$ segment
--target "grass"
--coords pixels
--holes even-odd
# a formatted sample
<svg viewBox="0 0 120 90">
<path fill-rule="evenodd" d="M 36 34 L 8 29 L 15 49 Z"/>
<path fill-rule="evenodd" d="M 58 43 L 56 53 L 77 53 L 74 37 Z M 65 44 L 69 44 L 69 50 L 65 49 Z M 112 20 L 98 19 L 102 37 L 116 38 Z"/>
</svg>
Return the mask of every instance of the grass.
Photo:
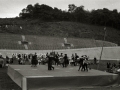
<svg viewBox="0 0 120 90">
<path fill-rule="evenodd" d="M 28 44 L 28 49 L 31 50 L 50 50 L 61 49 L 65 49 L 68 47 L 63 47 L 62 45 L 64 42 L 64 37 L 60 37 L 44 36 L 29 35 L 25 35 L 26 40 L 29 42 L 31 42 L 31 44 Z M 24 45 L 20 45 L 18 42 L 18 41 L 22 41 L 22 36 L 17 34 L 0 34 L 0 49 L 6 49 L 21 50 L 25 49 Z M 103 41 L 91 39 L 83 38 L 67 38 L 68 43 L 75 45 L 73 46 L 75 47 L 71 47 L 71 49 L 82 48 L 100 47 L 103 45 Z M 109 42 L 105 41 L 104 44 L 105 48 L 106 47 L 116 46 L 116 44 Z"/>
<path fill-rule="evenodd" d="M 15 34 L 26 35 L 30 35 L 47 36 L 60 37 L 79 38 L 86 38 L 98 40 L 103 40 L 104 35 L 105 31 L 104 33 L 104 28 L 103 26 L 99 26 L 86 24 L 74 22 L 68 22 L 64 21 L 58 22 L 41 22 L 38 20 L 29 20 L 15 19 L 9 20 L 11 19 L 4 20 L 4 19 L 0 21 L 0 24 L 8 25 L 8 28 L 2 27 L 0 29 L 0 33 L 5 33 L 3 34 L 8 33 Z M 120 42 L 120 31 L 116 29 L 108 27 L 106 28 L 107 32 L 106 37 L 106 41 L 112 42 L 117 44 L 120 45 L 119 40 Z M 22 29 L 20 29 L 20 26 L 22 26 Z"/>
</svg>

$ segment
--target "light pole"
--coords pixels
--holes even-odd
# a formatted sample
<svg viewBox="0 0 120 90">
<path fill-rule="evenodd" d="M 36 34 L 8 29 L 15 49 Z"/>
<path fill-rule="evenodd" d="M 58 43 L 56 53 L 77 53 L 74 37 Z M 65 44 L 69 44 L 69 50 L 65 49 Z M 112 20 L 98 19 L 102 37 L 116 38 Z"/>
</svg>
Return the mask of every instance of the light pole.
<svg viewBox="0 0 120 90">
<path fill-rule="evenodd" d="M 104 44 L 105 39 L 107 30 L 106 31 L 106 26 L 104 29 L 104 37 L 102 47 L 101 51 L 100 56 L 99 62 L 100 64 L 100 61 L 102 57 L 103 50 Z M 98 66 L 97 69 L 99 68 L 99 63 Z"/>
</svg>

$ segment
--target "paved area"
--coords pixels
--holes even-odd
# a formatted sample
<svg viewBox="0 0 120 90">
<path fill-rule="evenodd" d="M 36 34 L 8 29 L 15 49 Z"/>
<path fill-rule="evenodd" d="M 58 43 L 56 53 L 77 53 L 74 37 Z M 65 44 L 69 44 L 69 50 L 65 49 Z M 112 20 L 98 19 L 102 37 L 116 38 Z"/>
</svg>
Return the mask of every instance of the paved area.
<svg viewBox="0 0 120 90">
<path fill-rule="evenodd" d="M 3 68 L 0 68 L 0 90 L 22 90 L 16 83 L 12 81 L 12 80 L 7 74 L 7 67 Z M 120 86 L 118 85 L 114 85 L 116 86 L 112 86 L 108 87 L 104 86 L 100 87 L 102 86 L 98 86 L 94 87 L 96 86 L 92 87 L 93 86 L 89 87 L 78 87 L 70 88 L 66 87 L 68 88 L 64 88 L 60 87 L 62 88 L 57 88 L 57 90 L 120 90 Z M 47 89 L 43 88 L 39 90 L 56 90 L 56 88 L 49 88 Z"/>
<path fill-rule="evenodd" d="M 13 80 L 14 81 L 21 87 L 22 86 L 21 83 L 23 77 L 27 78 L 26 83 L 28 88 L 34 90 L 38 90 L 43 88 L 47 89 L 56 88 L 61 88 L 72 87 L 76 88 L 81 87 L 86 87 L 103 86 L 108 86 L 114 84 L 118 77 L 118 75 L 116 74 L 109 73 L 97 70 L 92 69 L 87 72 L 88 71 L 78 71 L 78 66 L 71 66 L 69 65 L 68 67 L 64 68 L 61 66 L 54 66 L 55 68 L 54 70 L 48 71 L 47 68 L 48 68 L 47 65 L 39 65 L 36 67 L 31 67 L 31 65 L 9 65 L 8 72 L 10 74 L 8 74 Z"/>
<path fill-rule="evenodd" d="M 16 70 L 24 76 L 27 76 L 25 77 L 30 76 L 37 76 L 35 77 L 40 76 L 51 76 L 56 77 L 60 77 L 64 76 L 62 77 L 67 76 L 67 77 L 72 76 L 94 76 L 109 75 L 117 75 L 115 74 L 109 73 L 93 69 L 86 71 L 78 71 L 79 66 L 71 66 L 69 65 L 68 67 L 64 68 L 62 66 L 58 66 L 54 65 L 55 69 L 50 71 L 48 71 L 48 66 L 46 65 L 39 65 L 36 67 L 31 67 L 31 65 L 10 65 L 10 67 L 14 69 L 15 70 Z"/>
</svg>

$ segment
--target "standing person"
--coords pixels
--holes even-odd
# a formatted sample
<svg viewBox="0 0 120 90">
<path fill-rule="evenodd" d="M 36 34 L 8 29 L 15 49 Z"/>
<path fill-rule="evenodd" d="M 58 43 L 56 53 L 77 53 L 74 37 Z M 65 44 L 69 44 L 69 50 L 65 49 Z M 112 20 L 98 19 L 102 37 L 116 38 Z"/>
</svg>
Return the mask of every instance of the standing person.
<svg viewBox="0 0 120 90">
<path fill-rule="evenodd" d="M 72 61 L 72 62 L 74 65 L 75 67 L 75 57 L 73 53 L 71 57 Z"/>
<path fill-rule="evenodd" d="M 54 57 L 52 51 L 48 57 L 48 70 L 52 70 L 53 69 L 54 71 L 54 67 L 52 65 L 52 60 L 54 60 Z"/>
<path fill-rule="evenodd" d="M 55 54 L 55 66 L 57 64 L 58 67 L 59 61 L 59 54 L 57 54 L 59 53 Z"/>
<path fill-rule="evenodd" d="M 66 53 L 64 57 L 63 67 L 67 67 L 68 63 L 68 57 Z"/>
<path fill-rule="evenodd" d="M 9 63 L 10 58 L 6 55 L 6 63 Z"/>
<path fill-rule="evenodd" d="M 94 64 L 97 64 L 97 59 L 98 58 L 94 57 Z"/>
<path fill-rule="evenodd" d="M 62 63 L 62 66 L 64 62 L 63 53 L 61 53 L 60 57 L 59 55 L 60 66 Z"/>
<path fill-rule="evenodd" d="M 21 54 L 20 53 L 17 55 L 18 59 L 18 64 L 21 64 Z"/>
<path fill-rule="evenodd" d="M 37 66 L 38 62 L 37 58 L 37 54 L 36 52 L 34 56 L 35 62 L 35 68 Z"/>
<path fill-rule="evenodd" d="M 77 61 L 79 57 L 76 52 L 75 55 L 75 67 L 77 65 Z"/>
<path fill-rule="evenodd" d="M 32 64 L 32 54 L 28 54 L 28 58 L 29 64 Z"/>
<path fill-rule="evenodd" d="M 36 52 L 32 57 L 32 64 L 31 68 L 32 66 L 36 67 L 38 63 L 37 56 Z"/>
<path fill-rule="evenodd" d="M 87 70 L 88 72 L 88 65 L 87 67 L 88 60 L 85 58 L 83 62 L 84 71 Z"/>
<path fill-rule="evenodd" d="M 107 62 L 107 71 L 110 72 L 111 70 L 111 63 L 109 62 Z"/>
<path fill-rule="evenodd" d="M 85 58 L 81 57 L 79 63 L 79 67 L 78 72 L 80 69 L 81 68 L 82 68 L 81 71 L 84 69 L 83 63 L 84 59 Z"/>
<path fill-rule="evenodd" d="M 16 58 L 15 54 L 12 54 L 11 64 L 12 63 L 16 60 Z"/>
</svg>

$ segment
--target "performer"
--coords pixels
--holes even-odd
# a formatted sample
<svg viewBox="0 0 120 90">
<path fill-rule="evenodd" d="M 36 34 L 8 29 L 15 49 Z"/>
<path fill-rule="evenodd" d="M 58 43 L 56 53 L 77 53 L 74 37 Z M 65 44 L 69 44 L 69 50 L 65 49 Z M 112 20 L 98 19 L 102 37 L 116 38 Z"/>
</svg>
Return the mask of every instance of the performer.
<svg viewBox="0 0 120 90">
<path fill-rule="evenodd" d="M 67 67 L 68 63 L 68 57 L 66 53 L 64 57 L 63 67 Z"/>
<path fill-rule="evenodd" d="M 74 54 L 72 54 L 71 59 L 72 59 L 72 63 L 70 64 L 74 64 L 75 67 L 75 59 Z"/>
<path fill-rule="evenodd" d="M 59 54 L 57 54 L 59 53 L 55 54 L 55 66 L 57 64 L 58 67 L 59 61 Z"/>
<path fill-rule="evenodd" d="M 75 53 L 75 62 L 74 66 L 78 65 L 77 64 L 77 59 L 80 57 L 76 54 L 78 53 Z"/>
<path fill-rule="evenodd" d="M 36 67 L 38 63 L 37 56 L 36 52 L 32 57 L 32 63 L 31 61 L 32 66 L 31 67 L 33 66 Z"/>
<path fill-rule="evenodd" d="M 94 64 L 98 65 L 97 64 L 97 59 L 98 58 L 94 57 Z"/>
<path fill-rule="evenodd" d="M 54 57 L 52 51 L 48 57 L 48 70 L 52 70 L 53 69 L 54 71 L 54 67 L 52 65 L 52 60 L 54 60 Z"/>
<path fill-rule="evenodd" d="M 87 66 L 88 60 L 85 59 L 83 62 L 83 66 L 85 72 L 86 69 L 88 72 L 88 67 Z"/>
<path fill-rule="evenodd" d="M 81 68 L 82 68 L 81 71 L 84 69 L 83 63 L 84 59 L 82 56 L 79 61 L 79 67 L 78 72 L 80 69 Z"/>
<path fill-rule="evenodd" d="M 62 63 L 62 66 L 64 62 L 63 53 L 61 53 L 60 57 L 59 55 L 60 66 Z"/>
</svg>

